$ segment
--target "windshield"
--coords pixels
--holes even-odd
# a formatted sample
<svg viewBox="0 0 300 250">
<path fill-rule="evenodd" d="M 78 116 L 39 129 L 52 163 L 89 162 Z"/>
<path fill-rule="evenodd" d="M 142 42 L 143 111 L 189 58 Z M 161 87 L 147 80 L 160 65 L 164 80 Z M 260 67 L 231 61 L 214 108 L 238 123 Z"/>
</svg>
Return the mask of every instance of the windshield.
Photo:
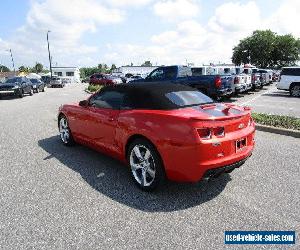
<svg viewBox="0 0 300 250">
<path fill-rule="evenodd" d="M 22 79 L 23 78 L 18 77 L 14 77 L 16 78 L 7 79 L 5 83 L 17 83 L 15 82 L 20 83 Z"/>
<path fill-rule="evenodd" d="M 184 107 L 200 105 L 204 104 L 213 103 L 213 100 L 207 96 L 198 91 L 179 91 L 177 92 L 171 92 L 164 95 L 171 101 L 171 102 L 180 107 Z"/>
</svg>

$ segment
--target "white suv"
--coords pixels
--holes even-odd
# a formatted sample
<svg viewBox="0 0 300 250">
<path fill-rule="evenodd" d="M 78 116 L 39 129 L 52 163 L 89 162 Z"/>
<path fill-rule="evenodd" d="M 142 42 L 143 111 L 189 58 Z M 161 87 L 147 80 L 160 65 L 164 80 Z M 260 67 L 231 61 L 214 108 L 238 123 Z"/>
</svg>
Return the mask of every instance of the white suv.
<svg viewBox="0 0 300 250">
<path fill-rule="evenodd" d="M 280 81 L 277 84 L 277 89 L 281 90 L 285 90 L 289 91 L 291 96 L 300 97 L 300 67 L 283 67 L 282 70 L 280 77 Z"/>
</svg>

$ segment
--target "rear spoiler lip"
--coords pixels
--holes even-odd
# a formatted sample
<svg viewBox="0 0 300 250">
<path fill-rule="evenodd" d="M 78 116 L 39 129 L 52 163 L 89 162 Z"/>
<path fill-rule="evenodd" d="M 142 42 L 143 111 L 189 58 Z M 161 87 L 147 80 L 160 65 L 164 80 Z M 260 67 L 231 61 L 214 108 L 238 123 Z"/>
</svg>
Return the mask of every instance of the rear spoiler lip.
<svg viewBox="0 0 300 250">
<path fill-rule="evenodd" d="M 248 115 L 251 115 L 251 108 L 247 106 L 236 106 L 235 104 L 229 103 L 223 103 L 228 107 L 222 110 L 224 111 L 227 112 L 231 109 L 229 108 L 237 107 L 241 112 L 241 114 L 232 114 L 227 116 L 223 116 L 215 117 L 217 116 L 206 117 L 202 117 L 196 116 L 188 118 L 191 120 L 202 121 L 223 121 L 237 119 L 244 117 Z M 213 104 L 208 104 L 202 105 L 199 107 L 203 110 L 208 109 L 216 105 L 214 102 Z"/>
<path fill-rule="evenodd" d="M 229 116 L 214 117 L 206 118 L 196 117 L 192 117 L 188 118 L 191 120 L 200 121 L 227 121 L 236 119 L 241 118 L 246 116 L 248 116 L 246 115 L 250 113 L 242 113 L 244 114 Z"/>
</svg>

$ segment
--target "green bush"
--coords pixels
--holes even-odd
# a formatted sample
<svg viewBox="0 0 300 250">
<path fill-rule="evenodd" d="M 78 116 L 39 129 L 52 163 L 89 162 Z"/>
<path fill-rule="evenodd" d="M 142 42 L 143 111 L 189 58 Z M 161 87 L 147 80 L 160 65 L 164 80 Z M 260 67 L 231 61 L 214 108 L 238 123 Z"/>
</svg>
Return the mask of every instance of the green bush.
<svg viewBox="0 0 300 250">
<path fill-rule="evenodd" d="M 289 129 L 300 130 L 300 118 L 293 117 L 289 116 L 273 115 L 258 113 L 252 113 L 252 116 L 256 123 L 260 124 L 265 125 L 271 126 L 284 128 Z"/>
<path fill-rule="evenodd" d="M 104 86 L 102 85 L 89 85 L 87 89 L 88 91 L 93 92 L 97 92 L 99 90 Z"/>
</svg>

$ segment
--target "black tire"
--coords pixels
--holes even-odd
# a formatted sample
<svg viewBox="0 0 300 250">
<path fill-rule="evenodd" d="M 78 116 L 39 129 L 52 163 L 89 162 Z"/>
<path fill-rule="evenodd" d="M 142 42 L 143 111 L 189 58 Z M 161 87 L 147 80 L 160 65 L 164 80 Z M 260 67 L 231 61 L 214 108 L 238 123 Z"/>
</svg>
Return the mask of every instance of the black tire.
<svg viewBox="0 0 300 250">
<path fill-rule="evenodd" d="M 18 96 L 19 98 L 23 98 L 24 97 L 24 93 L 23 90 L 20 90 Z"/>
<path fill-rule="evenodd" d="M 75 144 L 75 142 L 73 138 L 72 133 L 69 127 L 68 122 L 68 121 L 65 115 L 60 115 L 58 121 L 58 125 L 60 136 L 60 138 L 62 142 L 65 146 L 71 146 Z M 62 120 L 64 120 L 66 122 L 64 128 L 62 125 Z"/>
<path fill-rule="evenodd" d="M 162 185 L 165 181 L 166 177 L 163 164 L 160 156 L 154 145 L 146 139 L 138 138 L 132 142 L 129 146 L 127 154 L 127 160 L 131 173 L 132 178 L 135 184 L 141 189 L 145 191 L 151 191 Z M 135 152 L 136 148 L 139 148 L 140 153 L 141 157 L 139 160 Z M 148 159 L 144 158 L 147 150 L 151 153 Z M 144 166 L 139 168 L 133 166 L 135 165 Z M 147 183 L 148 179 L 150 181 Z M 145 179 L 142 177 L 145 176 Z"/>
<path fill-rule="evenodd" d="M 295 83 L 297 84 L 292 84 L 290 88 L 290 96 L 295 97 L 300 97 L 300 83 Z"/>
</svg>

